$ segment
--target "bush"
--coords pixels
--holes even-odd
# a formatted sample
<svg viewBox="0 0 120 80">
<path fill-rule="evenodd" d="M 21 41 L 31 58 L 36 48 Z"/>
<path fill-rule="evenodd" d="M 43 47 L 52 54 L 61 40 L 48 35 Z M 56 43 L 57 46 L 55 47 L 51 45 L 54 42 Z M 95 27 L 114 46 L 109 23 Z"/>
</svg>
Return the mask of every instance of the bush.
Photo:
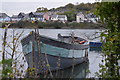
<svg viewBox="0 0 120 80">
<path fill-rule="evenodd" d="M 11 26 L 11 27 L 18 28 L 37 28 L 35 27 L 39 28 L 50 29 L 61 29 L 68 28 L 66 29 L 70 28 L 75 29 L 73 28 L 78 29 L 96 29 L 100 28 L 100 25 L 98 24 L 86 22 L 77 23 L 75 22 L 69 22 L 65 23 L 58 21 L 53 22 L 49 21 L 50 22 L 44 22 L 36 21 L 33 23 L 29 21 L 20 21 L 16 23 L 12 23 Z"/>
</svg>

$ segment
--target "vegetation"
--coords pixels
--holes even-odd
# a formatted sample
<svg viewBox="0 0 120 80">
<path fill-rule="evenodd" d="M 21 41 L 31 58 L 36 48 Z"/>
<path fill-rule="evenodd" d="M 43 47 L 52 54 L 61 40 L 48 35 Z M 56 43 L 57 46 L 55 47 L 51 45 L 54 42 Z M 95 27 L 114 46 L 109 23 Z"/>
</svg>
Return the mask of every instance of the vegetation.
<svg viewBox="0 0 120 80">
<path fill-rule="evenodd" d="M 82 3 L 74 5 L 75 4 L 70 3 L 68 4 L 63 7 L 59 7 L 55 9 L 55 8 L 50 9 L 49 11 L 69 11 L 73 10 L 77 12 L 81 12 L 79 11 L 86 12 L 87 11 L 94 12 L 94 11 L 96 8 L 97 4 L 100 4 L 98 3 Z"/>
<path fill-rule="evenodd" d="M 76 21 L 76 13 L 74 13 L 74 10 L 70 10 L 72 11 L 67 11 L 63 13 L 57 13 L 61 15 L 66 15 L 67 17 L 67 19 L 69 22 Z"/>
<path fill-rule="evenodd" d="M 38 7 L 36 12 L 48 12 L 48 9 L 43 7 L 39 7 L 39 9 Z"/>
<path fill-rule="evenodd" d="M 12 24 L 12 23 L 8 22 L 10 23 L 6 22 L 8 23 L 4 22 L 2 23 L 1 21 L 0 26 L 1 27 L 5 27 L 5 25 Z"/>
<path fill-rule="evenodd" d="M 108 29 L 102 33 L 101 32 L 101 37 L 103 44 L 103 49 L 102 47 L 103 51 L 105 60 L 102 60 L 103 63 L 106 63 L 104 64 L 100 64 L 101 70 L 99 70 L 99 73 L 96 73 L 98 77 L 107 78 L 120 78 L 120 72 L 119 74 L 120 66 L 118 64 L 118 60 L 120 60 L 120 2 L 107 2 L 99 4 L 98 8 L 97 6 L 96 15 L 97 13 L 100 17 L 104 25 L 105 23 L 106 25 L 105 27 Z"/>
<path fill-rule="evenodd" d="M 22 31 L 20 34 L 14 32 L 16 31 L 13 29 L 13 34 L 9 35 L 9 37 L 10 37 L 12 41 L 7 41 L 8 36 L 7 31 L 8 33 L 8 26 L 7 26 L 5 27 L 4 28 L 3 42 L 2 45 L 2 62 L 1 60 L 0 65 L 1 63 L 3 68 L 2 69 L 2 78 L 10 78 L 21 77 L 23 72 L 22 69 L 20 72 L 19 68 L 23 68 L 25 66 L 23 64 L 25 63 L 21 64 L 17 64 L 21 62 L 19 61 L 21 57 L 21 52 L 16 51 L 18 50 L 19 43 L 20 44 L 19 40 L 23 33 Z"/>
<path fill-rule="evenodd" d="M 20 21 L 16 23 L 12 23 L 10 26 L 10 28 L 37 28 L 52 29 L 67 29 L 65 28 L 70 29 L 76 29 L 74 28 L 79 29 L 95 29 L 104 28 L 99 24 L 92 23 L 86 22 L 82 23 L 81 21 L 81 23 L 71 22 L 67 23 L 69 22 L 65 23 L 63 23 L 59 21 L 52 22 L 50 21 L 46 22 L 34 21 L 36 22 L 26 21 Z"/>
</svg>

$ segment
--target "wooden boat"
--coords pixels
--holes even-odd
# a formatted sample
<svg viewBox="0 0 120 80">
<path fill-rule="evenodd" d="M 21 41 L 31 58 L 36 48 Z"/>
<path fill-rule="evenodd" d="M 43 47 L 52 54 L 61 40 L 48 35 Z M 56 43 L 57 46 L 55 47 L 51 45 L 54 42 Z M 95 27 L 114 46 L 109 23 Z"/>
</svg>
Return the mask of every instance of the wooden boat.
<svg viewBox="0 0 120 80">
<path fill-rule="evenodd" d="M 60 36 L 62 35 L 58 34 L 58 39 L 55 39 L 41 35 L 39 35 L 39 34 L 32 31 L 31 33 L 30 31 L 30 34 L 21 40 L 23 52 L 28 64 L 28 67 L 31 68 L 35 68 L 35 72 L 40 73 L 45 73 L 45 71 L 49 71 L 49 72 L 51 71 L 67 68 L 73 65 L 75 65 L 86 61 L 87 59 L 88 61 L 89 44 L 86 40 L 78 37 L 70 36 Z"/>
</svg>

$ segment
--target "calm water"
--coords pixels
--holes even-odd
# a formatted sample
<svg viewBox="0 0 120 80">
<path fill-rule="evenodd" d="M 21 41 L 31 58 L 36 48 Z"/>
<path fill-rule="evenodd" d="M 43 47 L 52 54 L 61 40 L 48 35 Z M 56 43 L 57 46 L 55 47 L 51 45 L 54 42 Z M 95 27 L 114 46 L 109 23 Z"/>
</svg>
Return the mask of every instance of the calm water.
<svg viewBox="0 0 120 80">
<path fill-rule="evenodd" d="M 80 78 L 91 77 L 95 77 L 95 72 L 96 72 L 100 69 L 99 67 L 99 63 L 101 63 L 102 56 L 100 55 L 102 54 L 100 50 L 99 52 L 99 49 L 95 50 L 96 49 L 92 49 L 92 51 L 90 51 L 88 58 L 89 56 L 89 63 L 85 63 L 75 66 L 73 75 L 71 76 L 71 70 L 72 70 L 71 68 L 60 71 L 58 71 L 60 72 L 56 74 L 54 71 L 53 74 L 54 75 L 56 76 L 57 75 L 60 77 L 70 77 Z M 99 38 L 92 40 L 91 39 L 100 35 L 101 30 L 95 29 L 40 29 L 39 31 L 41 35 L 43 35 L 48 36 L 53 38 L 57 38 L 58 33 L 60 33 L 62 35 L 70 35 L 73 31 L 76 37 L 77 36 L 88 40 L 89 41 L 100 41 L 100 38 Z M 34 31 L 34 29 L 14 29 L 14 33 L 16 34 L 18 33 L 19 35 L 22 31 L 23 33 L 23 34 L 19 41 L 30 33 L 30 31 Z M 13 33 L 13 29 L 9 29 L 8 32 L 7 38 L 7 42 L 11 42 L 12 40 L 12 38 L 11 38 L 13 34 L 11 33 Z M 4 31 L 3 29 L 0 29 L 0 50 L 2 50 L 2 38 Z M 19 59 L 20 61 L 19 65 L 20 64 L 23 64 L 24 63 L 25 66 L 21 69 L 18 70 L 24 70 L 24 71 L 26 70 L 28 66 L 26 62 L 25 64 L 24 61 L 20 60 L 21 58 Z M 17 47 L 17 52 L 20 53 L 21 53 L 21 57 L 25 57 L 24 56 L 21 52 L 22 52 L 22 47 L 20 41 L 19 44 L 20 42 L 18 49 Z M 9 48 L 5 49 L 9 52 L 11 52 L 11 49 Z M 14 56 L 16 57 L 19 55 L 17 54 Z M 10 56 L 8 55 L 5 57 L 7 58 Z M 0 54 L 0 56 L 2 56 L 2 54 Z M 1 59 L 2 57 L 0 57 L 0 61 Z M 12 45 L 11 43 L 10 45 Z M 18 65 L 17 67 L 19 67 Z M 63 73 L 64 71 L 64 75 Z"/>
</svg>

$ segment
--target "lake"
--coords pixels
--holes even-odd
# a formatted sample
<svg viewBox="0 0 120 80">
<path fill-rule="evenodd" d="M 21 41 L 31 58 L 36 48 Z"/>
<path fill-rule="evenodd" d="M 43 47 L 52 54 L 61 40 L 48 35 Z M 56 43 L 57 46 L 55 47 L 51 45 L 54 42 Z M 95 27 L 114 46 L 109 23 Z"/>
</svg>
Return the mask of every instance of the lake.
<svg viewBox="0 0 120 80">
<path fill-rule="evenodd" d="M 69 68 L 61 71 L 57 74 L 60 78 L 61 73 L 62 74 L 61 72 L 65 72 L 64 73 L 62 77 L 70 77 L 79 78 L 83 78 L 88 77 L 86 78 L 95 77 L 95 72 L 96 72 L 100 69 L 99 66 L 99 62 L 100 64 L 103 57 L 101 56 L 102 54 L 100 50 L 98 49 L 92 49 L 92 52 L 91 50 L 88 56 L 89 60 L 89 63 L 83 63 L 79 65 L 75 66 L 74 70 L 74 74 L 72 77 L 71 74 L 68 73 L 70 73 L 72 68 Z M 43 35 L 48 36 L 52 38 L 56 38 L 57 40 L 57 36 L 60 32 L 61 35 L 70 35 L 72 33 L 76 34 L 74 35 L 85 39 L 87 39 L 88 41 L 92 41 L 99 42 L 100 40 L 100 38 L 92 39 L 95 37 L 97 37 L 101 34 L 99 33 L 103 30 L 93 29 L 39 29 L 40 34 Z M 21 53 L 21 57 L 25 57 L 24 56 L 22 52 L 22 47 L 20 41 L 20 40 L 26 36 L 32 31 L 34 31 L 34 29 L 8 29 L 7 38 L 7 42 L 11 42 L 12 40 L 13 31 L 14 31 L 14 35 L 18 33 L 19 34 L 23 32 L 22 36 L 20 38 L 18 43 L 19 45 L 17 49 L 17 52 L 20 53 Z M 4 29 L 0 29 L 0 44 L 1 42 L 0 46 L 0 50 L 2 50 L 2 38 L 4 33 Z M 24 63 L 24 68 L 18 70 L 24 70 L 24 72 L 27 68 L 28 66 L 26 62 L 25 64 L 24 61 L 19 61 L 18 65 L 19 64 L 23 64 Z M 11 49 L 7 47 L 6 50 L 9 52 L 11 52 Z M 6 54 L 6 58 L 8 58 L 11 56 L 7 55 Z M 18 55 L 17 53 L 14 57 L 14 58 L 18 56 Z M 54 71 L 53 74 L 57 75 Z M 12 43 L 10 43 L 10 46 L 12 46 Z M 2 57 L 0 57 L 0 61 L 2 58 Z M 2 56 L 2 54 L 0 54 L 0 56 Z M 19 65 L 16 66 L 19 67 Z M 17 34 L 16 36 L 18 36 Z"/>
</svg>

